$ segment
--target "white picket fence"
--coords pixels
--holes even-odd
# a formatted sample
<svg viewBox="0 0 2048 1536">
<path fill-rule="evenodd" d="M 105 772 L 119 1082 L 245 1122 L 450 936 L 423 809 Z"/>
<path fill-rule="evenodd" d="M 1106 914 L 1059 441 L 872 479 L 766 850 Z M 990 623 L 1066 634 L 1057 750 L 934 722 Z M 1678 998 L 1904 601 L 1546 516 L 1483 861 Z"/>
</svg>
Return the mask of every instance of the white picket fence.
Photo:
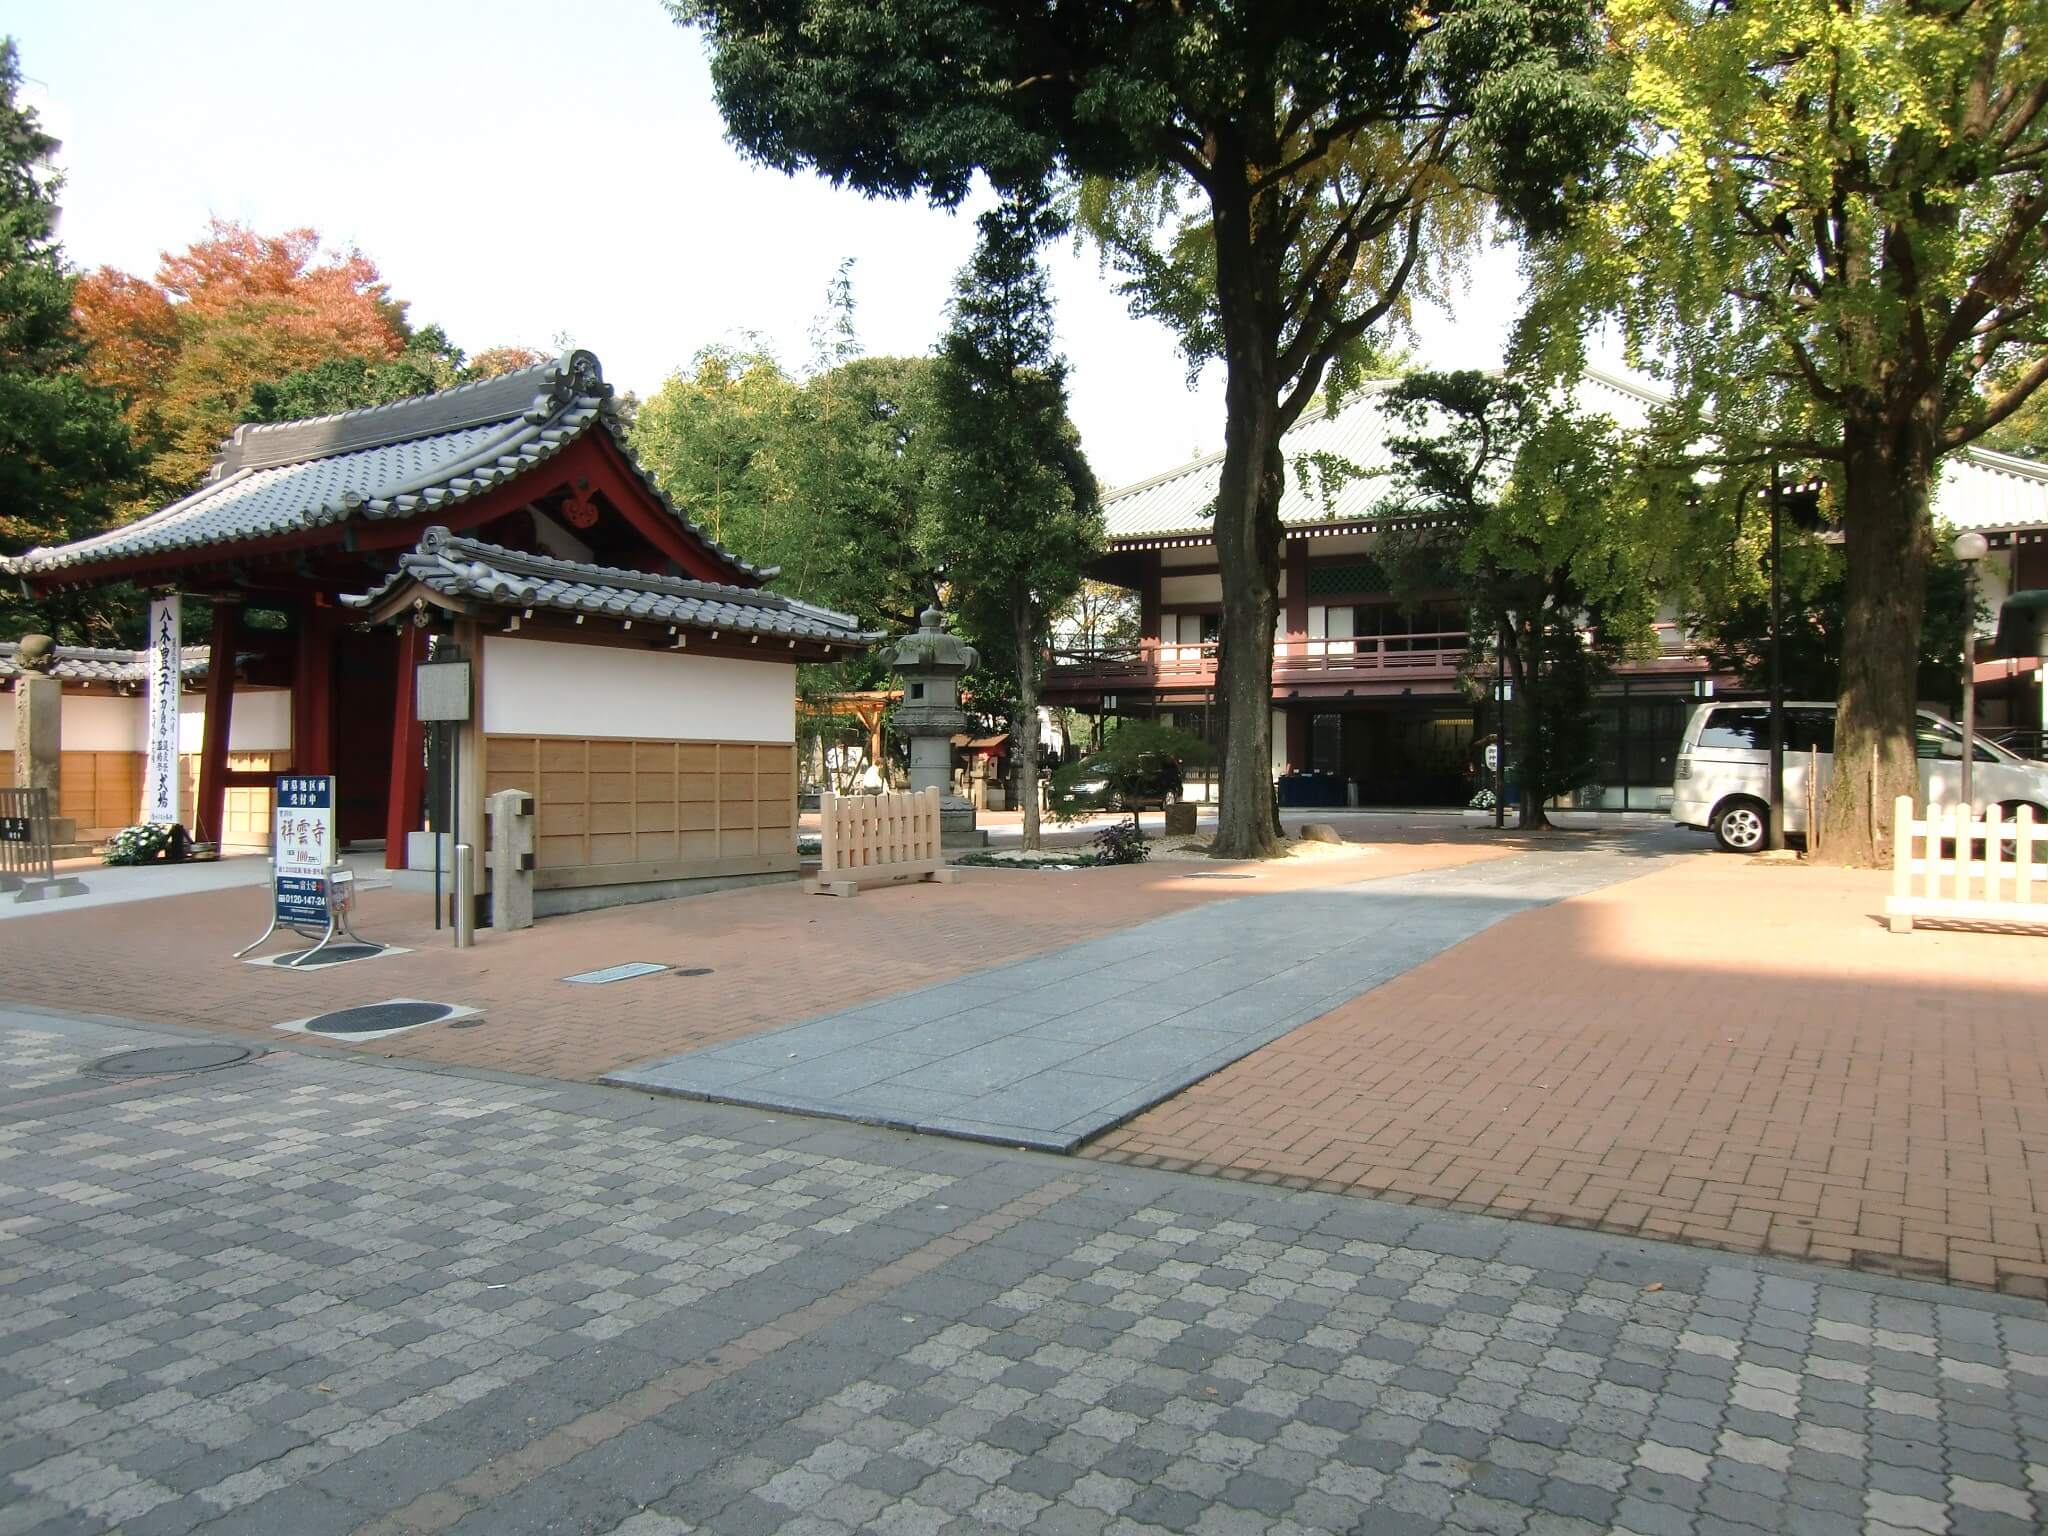
<svg viewBox="0 0 2048 1536">
<path fill-rule="evenodd" d="M 940 793 L 935 787 L 919 791 L 846 796 L 820 794 L 821 862 L 819 877 L 809 885 L 813 893 L 841 896 L 857 895 L 861 887 L 921 880 L 951 881 L 955 873 L 944 864 L 941 848 Z"/>
<path fill-rule="evenodd" d="M 1967 805 L 1930 806 L 1924 818 L 1915 818 L 1912 798 L 1900 795 L 1895 802 L 1893 890 L 1885 905 L 1892 933 L 1911 933 L 1915 918 L 2048 926 L 2048 864 L 2037 866 L 2037 860 L 2048 856 L 2048 825 L 2037 821 L 2030 807 L 2022 807 L 2014 820 L 2006 821 L 1998 807 L 1989 807 L 1982 818 L 1973 817 Z"/>
</svg>

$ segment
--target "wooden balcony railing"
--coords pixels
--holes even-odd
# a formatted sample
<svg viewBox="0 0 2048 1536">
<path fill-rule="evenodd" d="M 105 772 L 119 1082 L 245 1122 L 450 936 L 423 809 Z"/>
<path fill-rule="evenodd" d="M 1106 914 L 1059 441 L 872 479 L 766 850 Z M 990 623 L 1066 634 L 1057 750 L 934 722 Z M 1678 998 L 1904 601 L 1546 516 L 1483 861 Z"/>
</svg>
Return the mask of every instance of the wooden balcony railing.
<svg viewBox="0 0 2048 1536">
<path fill-rule="evenodd" d="M 1454 674 L 1468 652 L 1467 634 L 1442 633 L 1332 639 L 1308 639 L 1277 642 L 1273 647 L 1275 680 L 1425 673 Z M 1165 686 L 1210 684 L 1216 676 L 1216 643 L 1187 643 L 1146 640 L 1123 646 L 1054 649 L 1052 678 L 1061 681 L 1145 682 Z"/>
</svg>

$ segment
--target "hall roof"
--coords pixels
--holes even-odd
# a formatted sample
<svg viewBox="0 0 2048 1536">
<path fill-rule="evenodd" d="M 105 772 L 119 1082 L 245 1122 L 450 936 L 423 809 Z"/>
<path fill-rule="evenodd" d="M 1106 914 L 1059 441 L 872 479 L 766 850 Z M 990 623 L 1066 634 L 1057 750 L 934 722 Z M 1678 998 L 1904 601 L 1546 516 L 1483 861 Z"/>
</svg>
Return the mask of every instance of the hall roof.
<svg viewBox="0 0 2048 1536">
<path fill-rule="evenodd" d="M 147 681 L 151 652 L 117 649 L 55 646 L 51 675 L 62 681 L 123 683 Z M 211 647 L 187 646 L 181 651 L 181 672 L 188 682 L 206 675 Z M 18 641 L 0 642 L 0 681 L 22 675 L 16 660 Z"/>
<path fill-rule="evenodd" d="M 459 603 L 500 609 L 549 611 L 752 636 L 770 636 L 860 648 L 882 637 L 862 631 L 853 617 L 774 592 L 583 563 L 522 552 L 454 535 L 444 528 L 428 528 L 419 546 L 400 557 L 397 571 L 374 591 L 341 599 L 358 610 L 376 609 L 414 584 Z"/>
<path fill-rule="evenodd" d="M 1387 493 L 1385 477 L 1393 462 L 1390 440 L 1404 430 L 1380 406 L 1398 379 L 1366 382 L 1334 411 L 1322 406 L 1304 412 L 1281 441 L 1288 472 L 1279 513 L 1283 526 L 1353 524 L 1370 520 L 1376 503 Z M 1213 453 L 1107 494 L 1103 503 L 1106 533 L 1111 543 L 1138 544 L 1154 540 L 1205 541 L 1211 533 L 1213 506 L 1219 490 L 1223 454 Z M 1588 370 L 1575 397 L 1580 409 L 1608 416 L 1623 426 L 1641 425 L 1657 397 L 1621 378 Z M 1321 457 L 1353 466 L 1359 472 L 1327 487 L 1318 484 L 1314 466 Z"/>
<path fill-rule="evenodd" d="M 1375 504 L 1387 493 L 1386 473 L 1393 465 L 1390 441 L 1401 429 L 1380 406 L 1394 380 L 1365 383 L 1334 412 L 1320 408 L 1306 412 L 1281 440 L 1288 473 L 1279 516 L 1287 528 L 1370 523 Z M 2048 463 L 1972 447 L 1943 456 L 1934 493 L 1934 514 L 1959 529 L 1991 531 L 2048 528 Z M 1111 543 L 1132 547 L 1208 542 L 1212 532 L 1213 505 L 1219 490 L 1222 454 L 1209 454 L 1104 496 L 1105 531 Z M 1664 398 L 1647 386 L 1589 368 L 1573 394 L 1581 411 L 1607 416 L 1623 428 L 1641 427 Z M 1321 495 L 1313 466 L 1320 455 L 1344 462 L 1359 472 Z"/>
<path fill-rule="evenodd" d="M 29 576 L 205 547 L 263 541 L 354 519 L 397 520 L 452 507 L 530 470 L 592 431 L 607 433 L 656 502 L 737 575 L 766 581 L 775 572 L 755 568 L 720 546 L 671 502 L 631 456 L 597 358 L 588 351 L 573 351 L 553 360 L 448 390 L 339 414 L 277 424 L 244 424 L 225 442 L 206 484 L 190 495 L 132 523 L 67 545 L 37 548 L 0 562 L 0 568 Z"/>
</svg>

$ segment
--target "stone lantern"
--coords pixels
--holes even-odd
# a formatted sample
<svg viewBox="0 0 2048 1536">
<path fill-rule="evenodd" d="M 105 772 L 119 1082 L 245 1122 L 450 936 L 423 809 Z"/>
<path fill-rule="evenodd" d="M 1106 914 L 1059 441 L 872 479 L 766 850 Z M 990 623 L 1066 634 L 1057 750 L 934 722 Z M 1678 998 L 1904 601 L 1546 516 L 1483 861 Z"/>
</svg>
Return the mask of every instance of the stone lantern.
<svg viewBox="0 0 2048 1536">
<path fill-rule="evenodd" d="M 959 678 L 979 663 L 975 649 L 941 627 L 942 615 L 935 607 L 921 612 L 919 629 L 894 641 L 890 663 L 902 680 L 903 698 L 894 715 L 895 730 L 909 741 L 909 781 L 913 792 L 934 786 L 941 794 L 942 844 L 953 847 L 985 845 L 987 833 L 976 830 L 974 807 L 952 792 L 952 736 L 965 730 L 969 720 L 960 705 Z"/>
</svg>

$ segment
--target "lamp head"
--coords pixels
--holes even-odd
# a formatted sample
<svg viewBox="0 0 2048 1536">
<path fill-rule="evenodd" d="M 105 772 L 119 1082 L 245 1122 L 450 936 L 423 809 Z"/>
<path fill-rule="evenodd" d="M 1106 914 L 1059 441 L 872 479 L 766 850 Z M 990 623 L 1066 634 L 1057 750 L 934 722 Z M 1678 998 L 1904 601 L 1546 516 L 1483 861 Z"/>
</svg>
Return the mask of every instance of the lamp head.
<svg viewBox="0 0 2048 1536">
<path fill-rule="evenodd" d="M 1951 546 L 1953 555 L 1959 562 L 1970 564 L 1981 560 L 1988 551 L 1988 541 L 1982 533 L 1970 531 L 1957 535 Z"/>
</svg>

